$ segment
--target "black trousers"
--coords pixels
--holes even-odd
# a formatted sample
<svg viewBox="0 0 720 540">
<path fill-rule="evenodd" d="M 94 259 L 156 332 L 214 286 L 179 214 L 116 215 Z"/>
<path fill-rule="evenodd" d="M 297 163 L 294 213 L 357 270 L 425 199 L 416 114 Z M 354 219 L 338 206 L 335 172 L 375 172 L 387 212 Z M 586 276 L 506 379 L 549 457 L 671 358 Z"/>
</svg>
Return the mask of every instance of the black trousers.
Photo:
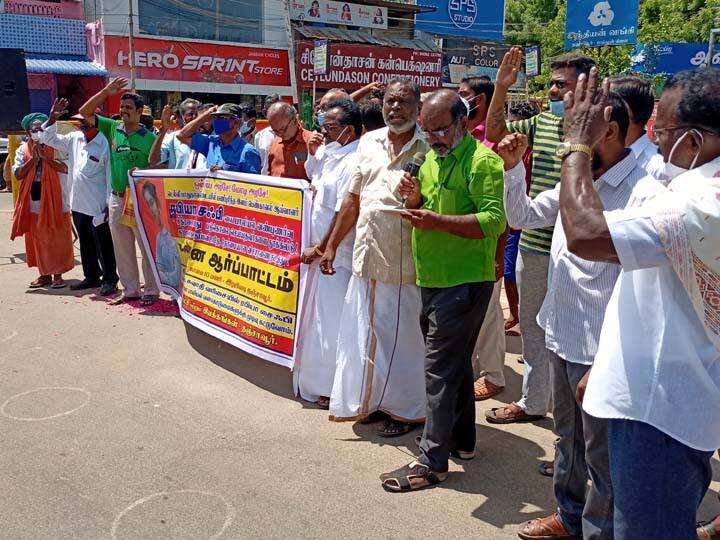
<svg viewBox="0 0 720 540">
<path fill-rule="evenodd" d="M 476 439 L 475 422 L 474 381 L 472 354 L 493 290 L 493 282 L 482 282 L 465 284 L 448 288 L 421 288 L 422 309 L 420 323 L 426 346 L 425 373 L 427 400 L 426 422 L 420 446 L 420 455 L 418 460 L 437 472 L 448 471 L 448 460 L 451 449 L 474 451 Z"/>
<path fill-rule="evenodd" d="M 116 284 L 119 280 L 116 270 L 116 263 L 113 244 L 109 226 L 107 222 L 97 227 L 93 226 L 93 217 L 73 210 L 72 215 L 74 224 L 77 232 L 80 245 L 81 260 L 85 279 L 89 281 Z"/>
</svg>

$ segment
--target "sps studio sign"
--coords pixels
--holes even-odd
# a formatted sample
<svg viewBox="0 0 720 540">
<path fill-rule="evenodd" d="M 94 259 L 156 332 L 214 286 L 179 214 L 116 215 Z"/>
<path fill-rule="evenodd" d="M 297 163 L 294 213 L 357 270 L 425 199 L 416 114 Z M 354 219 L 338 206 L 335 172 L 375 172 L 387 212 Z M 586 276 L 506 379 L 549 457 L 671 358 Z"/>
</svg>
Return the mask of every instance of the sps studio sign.
<svg viewBox="0 0 720 540">
<path fill-rule="evenodd" d="M 433 12 L 416 14 L 416 29 L 440 36 L 457 36 L 466 38 L 491 39 L 502 40 L 504 32 L 504 0 L 432 0 L 422 5 L 432 5 L 437 9 Z"/>
</svg>

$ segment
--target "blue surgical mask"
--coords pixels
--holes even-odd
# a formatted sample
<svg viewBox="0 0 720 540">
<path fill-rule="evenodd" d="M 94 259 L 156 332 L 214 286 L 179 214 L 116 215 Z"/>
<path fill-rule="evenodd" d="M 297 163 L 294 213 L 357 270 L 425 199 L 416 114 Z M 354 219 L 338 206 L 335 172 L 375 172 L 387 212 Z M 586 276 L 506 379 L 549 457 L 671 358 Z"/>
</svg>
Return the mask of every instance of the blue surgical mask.
<svg viewBox="0 0 720 540">
<path fill-rule="evenodd" d="M 549 106 L 550 111 L 553 115 L 564 117 L 565 111 L 564 102 L 562 99 L 557 101 L 550 101 Z"/>
<path fill-rule="evenodd" d="M 220 135 L 229 131 L 232 129 L 232 120 L 228 119 L 216 118 L 213 121 L 213 129 L 216 135 Z"/>
<path fill-rule="evenodd" d="M 324 125 L 325 117 L 325 112 L 323 111 L 319 111 L 317 114 L 317 123 L 319 127 L 322 127 Z"/>
<path fill-rule="evenodd" d="M 240 131 L 241 135 L 245 135 L 251 132 L 253 128 L 250 125 L 248 121 L 244 121 L 241 126 Z"/>
</svg>

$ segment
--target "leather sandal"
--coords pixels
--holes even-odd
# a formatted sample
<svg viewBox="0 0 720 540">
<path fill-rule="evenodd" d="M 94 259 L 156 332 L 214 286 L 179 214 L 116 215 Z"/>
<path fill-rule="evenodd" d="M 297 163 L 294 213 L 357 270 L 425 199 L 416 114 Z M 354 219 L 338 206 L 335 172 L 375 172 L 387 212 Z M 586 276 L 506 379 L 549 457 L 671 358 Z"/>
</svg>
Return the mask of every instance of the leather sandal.
<svg viewBox="0 0 720 540">
<path fill-rule="evenodd" d="M 404 492 L 426 488 L 436 485 L 445 480 L 447 476 L 448 472 L 433 472 L 428 466 L 416 461 L 413 462 L 401 468 L 391 472 L 382 474 L 380 478 L 384 489 L 391 492 Z"/>
<path fill-rule="evenodd" d="M 485 415 L 488 422 L 495 424 L 505 424 L 527 422 L 531 422 L 544 419 L 546 417 L 542 415 L 529 415 L 520 407 L 514 402 L 509 405 L 502 407 L 496 408 L 486 411 Z"/>
<path fill-rule="evenodd" d="M 484 376 L 474 382 L 474 397 L 475 401 L 483 401 L 491 398 L 504 390 L 504 386 L 499 386 L 489 381 Z"/>
<path fill-rule="evenodd" d="M 569 532 L 560 520 L 557 512 L 543 518 L 539 518 L 526 522 L 517 535 L 523 540 L 553 540 L 557 539 L 576 540 L 582 540 L 582 534 L 576 534 Z"/>
</svg>

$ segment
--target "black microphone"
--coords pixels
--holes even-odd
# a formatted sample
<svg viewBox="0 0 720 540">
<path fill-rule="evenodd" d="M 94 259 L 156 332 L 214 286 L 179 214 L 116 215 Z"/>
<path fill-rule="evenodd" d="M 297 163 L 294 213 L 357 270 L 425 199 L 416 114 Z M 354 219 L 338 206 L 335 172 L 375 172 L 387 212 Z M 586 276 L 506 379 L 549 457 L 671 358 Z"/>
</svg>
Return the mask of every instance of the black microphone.
<svg viewBox="0 0 720 540">
<path fill-rule="evenodd" d="M 408 173 L 409 173 L 411 177 L 417 177 L 419 170 L 423 164 L 425 160 L 425 154 L 419 152 L 414 154 L 413 158 L 404 166 L 403 170 Z M 407 197 L 403 195 L 402 200 L 402 204 L 404 208 L 406 205 Z"/>
</svg>

